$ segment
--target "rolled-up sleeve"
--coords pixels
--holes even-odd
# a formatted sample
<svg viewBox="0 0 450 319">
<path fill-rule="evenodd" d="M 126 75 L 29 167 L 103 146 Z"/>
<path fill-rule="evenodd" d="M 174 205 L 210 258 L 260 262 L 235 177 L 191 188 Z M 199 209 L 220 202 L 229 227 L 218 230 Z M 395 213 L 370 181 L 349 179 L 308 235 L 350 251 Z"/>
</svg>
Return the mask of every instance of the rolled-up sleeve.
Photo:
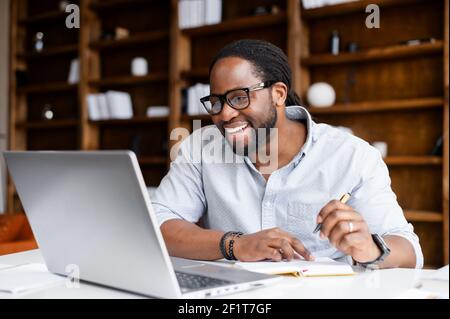
<svg viewBox="0 0 450 319">
<path fill-rule="evenodd" d="M 423 268 L 423 256 L 418 236 L 414 232 L 412 224 L 408 223 L 405 217 L 402 209 L 397 202 L 397 198 L 391 187 L 391 181 L 387 167 L 378 151 L 368 144 L 360 162 L 362 166 L 361 175 L 355 189 L 352 191 L 351 206 L 363 216 L 371 232 L 376 233 L 382 236 L 391 235 L 399 236 L 408 240 L 412 245 L 414 249 L 416 258 L 416 268 Z"/>
<path fill-rule="evenodd" d="M 182 219 L 191 222 L 197 222 L 203 214 L 206 208 L 206 202 L 204 194 L 201 173 L 201 162 L 198 156 L 194 156 L 193 152 L 193 144 L 195 140 L 192 134 L 182 142 L 179 149 L 177 158 L 171 163 L 169 172 L 162 180 L 152 199 L 153 208 L 160 226 L 167 220 L 176 219 Z"/>
</svg>

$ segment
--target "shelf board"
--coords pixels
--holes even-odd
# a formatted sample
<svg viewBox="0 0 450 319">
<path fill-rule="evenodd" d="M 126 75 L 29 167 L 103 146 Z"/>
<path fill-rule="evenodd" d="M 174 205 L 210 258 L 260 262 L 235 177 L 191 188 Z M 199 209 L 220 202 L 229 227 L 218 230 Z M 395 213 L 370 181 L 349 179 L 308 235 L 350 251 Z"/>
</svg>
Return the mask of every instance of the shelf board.
<svg viewBox="0 0 450 319">
<path fill-rule="evenodd" d="M 66 120 L 55 120 L 43 121 L 27 122 L 17 123 L 17 127 L 21 128 L 38 130 L 36 129 L 64 128 L 75 127 L 79 124 L 77 120 L 69 119 Z"/>
<path fill-rule="evenodd" d="M 303 19 L 315 19 L 341 15 L 357 12 L 362 12 L 360 13 L 365 14 L 365 8 L 370 4 L 375 4 L 382 8 L 390 7 L 395 6 L 403 6 L 415 3 L 423 2 L 423 0 L 358 0 L 360 1 L 355 1 L 321 7 L 307 10 L 302 8 L 301 12 Z"/>
<path fill-rule="evenodd" d="M 135 5 L 139 3 L 143 3 L 150 2 L 147 0 L 110 0 L 106 2 L 95 2 L 90 5 L 91 10 L 100 11 L 106 10 L 119 9 L 128 7 L 132 7 Z"/>
<path fill-rule="evenodd" d="M 250 29 L 271 26 L 283 24 L 287 21 L 285 12 L 274 15 L 270 14 L 265 15 L 253 16 L 238 18 L 222 22 L 218 24 L 208 25 L 198 27 L 183 29 L 181 31 L 185 36 L 194 37 L 234 31 L 241 31 L 244 29 Z"/>
<path fill-rule="evenodd" d="M 145 117 L 141 116 L 143 117 L 136 117 L 129 119 L 112 119 L 108 120 L 90 121 L 91 124 L 97 124 L 101 126 L 113 126 L 140 124 L 144 124 L 160 122 L 166 122 L 168 121 L 168 117 L 155 117 L 151 118 L 149 117 Z"/>
<path fill-rule="evenodd" d="M 415 166 L 422 165 L 426 166 L 427 165 L 438 166 L 442 165 L 443 162 L 442 157 L 436 156 L 389 156 L 384 159 L 384 160 L 387 165 L 392 166 Z"/>
<path fill-rule="evenodd" d="M 429 98 L 404 99 L 396 100 L 368 101 L 366 102 L 344 103 L 336 104 L 330 107 L 321 108 L 313 107 L 308 108 L 309 112 L 314 115 L 360 113 L 401 110 L 422 109 L 443 107 L 445 99 L 438 97 L 431 97 Z"/>
<path fill-rule="evenodd" d="M 353 53 L 342 53 L 338 55 L 326 54 L 317 54 L 307 57 L 301 59 L 300 63 L 306 66 L 322 66 L 342 64 L 355 63 L 370 61 L 384 60 L 400 58 L 406 57 L 427 55 L 443 53 L 444 44 L 440 39 L 433 42 L 414 45 L 396 45 L 379 48 L 374 48 Z"/>
<path fill-rule="evenodd" d="M 75 90 L 79 87 L 78 86 L 77 84 L 70 84 L 66 82 L 52 82 L 54 83 L 38 84 L 29 85 L 22 87 L 16 89 L 20 93 L 43 93 L 61 91 L 68 91 Z"/>
<path fill-rule="evenodd" d="M 57 55 L 70 54 L 74 54 L 78 52 L 78 47 L 77 43 L 72 45 L 67 45 L 43 50 L 42 52 L 33 52 L 21 53 L 17 54 L 17 57 L 26 59 L 31 58 L 49 57 Z"/>
<path fill-rule="evenodd" d="M 127 38 L 119 40 L 101 40 L 91 43 L 90 46 L 93 49 L 99 50 L 106 49 L 121 48 L 136 45 L 150 43 L 170 38 L 169 37 L 169 31 L 165 30 L 160 30 L 162 31 L 157 31 L 141 33 L 139 34 L 133 35 Z"/>
<path fill-rule="evenodd" d="M 184 122 L 189 122 L 194 120 L 198 120 L 212 122 L 211 116 L 207 114 L 197 115 L 191 115 L 183 114 L 181 117 L 181 121 Z"/>
<path fill-rule="evenodd" d="M 439 212 L 426 211 L 412 210 L 404 210 L 404 214 L 407 220 L 413 222 L 442 222 L 443 220 L 443 214 Z"/>
<path fill-rule="evenodd" d="M 168 73 L 155 73 L 157 74 L 152 74 L 145 76 L 124 76 L 108 78 L 105 78 L 101 80 L 97 80 L 89 81 L 89 85 L 96 87 L 101 87 L 124 86 L 129 86 L 142 84 L 155 82 L 168 81 Z"/>
<path fill-rule="evenodd" d="M 204 79 L 209 77 L 209 69 L 207 68 L 198 68 L 190 70 L 181 72 L 181 77 L 184 79 Z"/>
<path fill-rule="evenodd" d="M 19 24 L 29 24 L 47 22 L 63 19 L 69 14 L 64 11 L 50 11 L 44 13 L 27 17 L 23 19 L 19 20 Z"/>
<path fill-rule="evenodd" d="M 168 160 L 166 157 L 162 156 L 139 156 L 138 159 L 139 164 L 144 165 L 164 165 L 168 164 Z"/>
</svg>

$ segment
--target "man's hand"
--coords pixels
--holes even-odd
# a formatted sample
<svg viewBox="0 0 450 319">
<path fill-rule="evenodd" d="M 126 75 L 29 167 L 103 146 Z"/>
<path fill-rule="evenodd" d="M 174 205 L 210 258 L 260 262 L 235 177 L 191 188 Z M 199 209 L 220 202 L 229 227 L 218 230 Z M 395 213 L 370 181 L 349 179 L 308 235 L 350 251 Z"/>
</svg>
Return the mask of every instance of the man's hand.
<svg viewBox="0 0 450 319">
<path fill-rule="evenodd" d="M 321 239 L 328 238 L 331 244 L 344 253 L 351 256 L 356 262 L 369 262 L 379 257 L 381 252 L 373 240 L 370 232 L 366 223 L 360 214 L 353 210 L 353 208 L 334 199 L 322 208 L 317 218 L 317 223 L 322 223 L 320 235 Z"/>
<path fill-rule="evenodd" d="M 277 228 L 273 228 L 251 234 L 245 235 L 235 239 L 234 248 L 234 254 L 237 259 L 241 261 L 258 261 L 268 259 L 275 261 L 280 261 L 284 259 L 291 260 L 299 255 L 303 257 L 307 260 L 313 260 L 313 257 L 310 253 L 297 238 L 290 234 Z"/>
</svg>

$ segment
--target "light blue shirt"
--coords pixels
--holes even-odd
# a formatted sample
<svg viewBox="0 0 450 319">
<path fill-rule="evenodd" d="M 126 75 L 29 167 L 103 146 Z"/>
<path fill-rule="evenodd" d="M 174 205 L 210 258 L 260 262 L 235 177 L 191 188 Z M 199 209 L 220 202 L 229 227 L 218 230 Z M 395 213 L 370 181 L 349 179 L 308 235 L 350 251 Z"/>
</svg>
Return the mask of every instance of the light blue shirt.
<svg viewBox="0 0 450 319">
<path fill-rule="evenodd" d="M 410 241 L 414 248 L 416 256 L 416 268 L 423 267 L 423 257 L 419 241 L 411 224 L 407 222 L 392 189 L 388 170 L 379 152 L 365 141 L 346 132 L 326 124 L 315 123 L 306 109 L 299 106 L 286 107 L 287 118 L 306 121 L 307 129 L 306 143 L 290 163 L 273 172 L 267 182 L 248 157 L 235 156 L 242 160 L 237 163 L 221 163 L 214 160 L 211 148 L 222 148 L 232 152 L 229 145 L 214 125 L 198 129 L 182 142 L 176 159 L 172 162 L 169 173 L 165 176 L 153 197 L 153 206 L 160 225 L 170 219 L 183 219 L 196 224 L 202 217 L 205 228 L 227 231 L 241 231 L 245 233 L 253 233 L 269 228 L 278 227 L 295 235 L 314 256 L 336 259 L 346 257 L 326 240 L 319 239 L 319 234 L 313 234 L 318 213 L 331 199 L 339 199 L 346 192 L 352 193 L 351 199 L 346 203 L 363 216 L 371 232 L 381 235 L 395 235 L 403 237 Z M 204 136 L 216 135 L 215 140 Z"/>
</svg>

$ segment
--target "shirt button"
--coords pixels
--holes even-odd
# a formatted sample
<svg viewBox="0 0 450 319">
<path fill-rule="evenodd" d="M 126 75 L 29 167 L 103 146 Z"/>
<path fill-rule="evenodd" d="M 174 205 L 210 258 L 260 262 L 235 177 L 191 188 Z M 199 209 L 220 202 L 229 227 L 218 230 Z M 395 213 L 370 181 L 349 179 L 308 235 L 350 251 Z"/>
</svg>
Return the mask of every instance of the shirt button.
<svg viewBox="0 0 450 319">
<path fill-rule="evenodd" d="M 265 202 L 265 206 L 270 208 L 272 206 L 271 202 Z"/>
</svg>

